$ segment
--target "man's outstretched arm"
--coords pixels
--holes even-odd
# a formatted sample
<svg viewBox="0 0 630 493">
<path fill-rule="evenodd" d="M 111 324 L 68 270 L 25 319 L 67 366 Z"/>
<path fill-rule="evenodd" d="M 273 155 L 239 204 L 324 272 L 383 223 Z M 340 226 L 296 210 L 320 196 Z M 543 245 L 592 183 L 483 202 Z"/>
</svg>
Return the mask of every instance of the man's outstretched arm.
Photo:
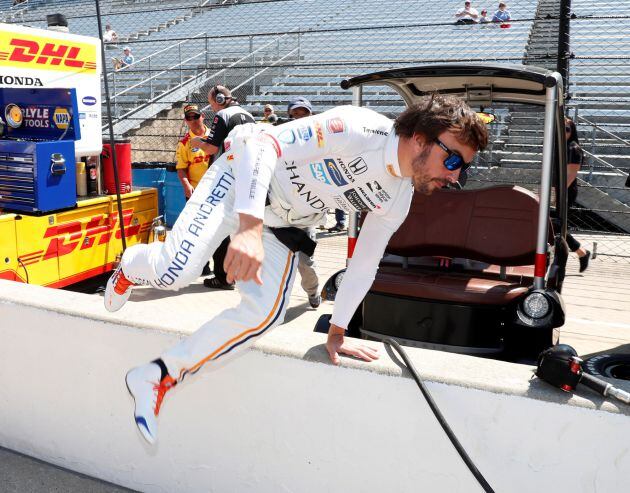
<svg viewBox="0 0 630 493">
<path fill-rule="evenodd" d="M 335 306 L 328 335 L 326 347 L 333 364 L 339 364 L 339 354 L 344 354 L 368 361 L 378 359 L 378 351 L 366 345 L 344 337 L 344 333 L 354 313 L 372 284 L 380 261 L 391 236 L 398 227 L 399 222 L 391 223 L 383 218 L 372 214 L 368 214 L 361 230 L 354 254 L 343 279 L 335 300 Z"/>
</svg>

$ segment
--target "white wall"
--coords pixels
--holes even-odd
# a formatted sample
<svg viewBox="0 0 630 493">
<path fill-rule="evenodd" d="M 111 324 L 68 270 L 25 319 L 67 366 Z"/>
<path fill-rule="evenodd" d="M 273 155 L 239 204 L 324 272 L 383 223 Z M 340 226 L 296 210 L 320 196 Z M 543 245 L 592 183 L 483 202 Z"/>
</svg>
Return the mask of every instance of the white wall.
<svg viewBox="0 0 630 493">
<path fill-rule="evenodd" d="M 201 372 L 167 394 L 160 417 L 160 441 L 154 449 L 145 444 L 136 431 L 132 416 L 132 403 L 124 384 L 124 375 L 130 367 L 149 360 L 180 338 L 180 334 L 130 327 L 112 321 L 84 318 L 41 308 L 70 294 L 46 295 L 46 301 L 20 303 L 0 291 L 0 445 L 74 470 L 141 491 L 180 492 L 450 492 L 481 491 L 446 438 L 411 378 L 401 377 L 399 369 L 388 359 L 373 367 L 339 368 L 326 364 L 319 334 L 312 334 L 299 350 L 304 358 L 274 354 L 274 343 L 286 348 L 291 335 L 280 334 L 221 369 Z M 589 400 L 574 398 L 563 404 L 544 401 L 544 389 L 524 381 L 525 396 L 506 387 L 504 393 L 433 382 L 428 385 L 454 430 L 496 492 L 564 491 L 571 492 L 626 492 L 630 468 L 630 420 L 626 414 L 586 409 Z M 410 351 L 418 367 L 437 358 L 469 372 L 476 359 L 419 350 Z M 20 287 L 37 298 L 42 288 Z M 86 306 L 101 301 L 85 295 Z M 511 367 L 505 366 L 508 382 L 511 378 Z"/>
</svg>

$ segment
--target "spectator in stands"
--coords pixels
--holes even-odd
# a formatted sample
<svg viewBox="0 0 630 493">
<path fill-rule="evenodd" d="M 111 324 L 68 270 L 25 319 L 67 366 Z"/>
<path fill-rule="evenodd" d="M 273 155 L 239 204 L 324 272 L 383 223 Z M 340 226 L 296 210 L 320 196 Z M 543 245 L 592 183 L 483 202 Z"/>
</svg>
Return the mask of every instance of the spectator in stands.
<svg viewBox="0 0 630 493">
<path fill-rule="evenodd" d="M 105 31 L 103 35 L 103 42 L 106 43 L 114 43 L 118 42 L 118 36 L 116 32 L 112 28 L 110 24 L 107 24 L 106 27 Z"/>
<path fill-rule="evenodd" d="M 487 16 L 487 11 L 488 10 L 485 9 L 481 10 L 481 14 L 479 18 L 479 22 L 482 23 L 488 23 L 492 22 L 492 18 Z"/>
<path fill-rule="evenodd" d="M 193 145 L 192 141 L 194 137 L 199 136 L 206 137 L 210 130 L 204 125 L 204 118 L 197 105 L 193 104 L 186 104 L 183 109 L 184 117 L 184 122 L 188 130 L 185 136 L 179 141 L 176 151 L 176 166 L 178 177 L 182 185 L 186 201 L 190 198 L 194 190 L 209 167 L 211 156 L 207 154 L 201 149 Z M 207 262 L 202 271 L 202 275 L 207 276 L 211 274 L 210 268 Z"/>
<path fill-rule="evenodd" d="M 492 22 L 503 23 L 509 22 L 511 20 L 511 16 L 507 8 L 507 4 L 503 2 L 499 2 L 498 9 L 493 15 Z"/>
<path fill-rule="evenodd" d="M 123 50 L 123 56 L 119 58 L 112 58 L 114 65 L 115 70 L 119 70 L 125 67 L 129 66 L 134 63 L 134 58 L 129 47 L 125 47 Z"/>
<path fill-rule="evenodd" d="M 263 113 L 263 119 L 259 122 L 262 123 L 269 123 L 273 124 L 277 122 L 277 116 L 275 115 L 273 106 L 271 104 L 267 104 L 264 106 Z M 269 119 L 273 116 L 273 118 Z"/>
<path fill-rule="evenodd" d="M 579 142 L 576 125 L 571 119 L 566 118 L 565 123 L 565 130 L 567 146 L 567 174 L 568 196 L 568 204 L 569 208 L 574 207 L 578 194 L 577 177 L 584 160 L 584 154 Z M 566 240 L 570 250 L 578 255 L 580 267 L 578 272 L 584 272 L 587 268 L 590 260 L 591 252 L 583 248 L 579 242 L 571 234 L 567 234 Z"/>
<path fill-rule="evenodd" d="M 238 125 L 255 122 L 253 116 L 241 107 L 233 96 L 228 88 L 220 85 L 214 85 L 208 93 L 208 101 L 210 106 L 215 114 L 207 137 L 193 137 L 193 144 L 201 149 L 208 155 L 213 155 L 215 160 L 226 151 L 226 138 L 232 129 Z M 227 282 L 227 275 L 224 268 L 224 263 L 230 241 L 229 237 L 224 239 L 213 255 L 213 263 L 214 277 L 204 279 L 204 286 L 215 289 L 234 289 L 234 285 Z"/>
<path fill-rule="evenodd" d="M 309 257 L 304 252 L 298 252 L 298 268 L 301 278 L 301 285 L 303 290 L 307 293 L 310 306 L 317 309 L 321 303 L 321 297 L 319 287 L 319 280 L 317 275 L 315 261 L 313 256 Z M 312 106 L 309 100 L 303 97 L 299 97 L 289 102 L 287 110 L 290 120 L 308 117 L 312 115 Z M 316 242 L 316 234 L 314 226 L 306 229 L 310 238 Z"/>
<path fill-rule="evenodd" d="M 478 11 L 472 7 L 470 1 L 464 1 L 464 7 L 457 11 L 455 15 L 457 25 L 458 24 L 472 24 L 477 22 L 479 17 Z"/>
</svg>

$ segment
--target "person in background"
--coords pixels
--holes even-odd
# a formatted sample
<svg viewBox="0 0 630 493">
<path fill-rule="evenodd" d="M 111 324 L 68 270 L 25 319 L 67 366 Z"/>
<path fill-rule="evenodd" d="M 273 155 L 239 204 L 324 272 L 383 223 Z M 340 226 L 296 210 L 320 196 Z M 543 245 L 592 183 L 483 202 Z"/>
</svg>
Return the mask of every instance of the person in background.
<svg viewBox="0 0 630 493">
<path fill-rule="evenodd" d="M 194 137 L 194 144 L 210 155 L 213 155 L 215 160 L 228 150 L 229 144 L 225 139 L 236 126 L 248 123 L 255 123 L 253 116 L 239 105 L 228 88 L 220 85 L 214 85 L 208 93 L 208 103 L 215 114 L 208 135 L 204 137 Z M 234 290 L 234 283 L 228 282 L 226 272 L 224 268 L 224 262 L 231 239 L 227 236 L 213 254 L 213 277 L 204 279 L 204 287 L 214 289 Z"/>
<path fill-rule="evenodd" d="M 307 294 L 309 303 L 312 308 L 318 308 L 321 303 L 321 297 L 319 287 L 319 280 L 317 274 L 315 261 L 313 256 L 309 256 L 302 252 L 298 253 L 298 268 L 301 278 L 301 287 Z M 290 119 L 295 120 L 312 116 L 312 106 L 309 100 L 299 96 L 288 104 L 287 111 Z M 316 233 L 313 225 L 305 230 L 312 241 L 316 241 Z M 307 141 L 314 137 L 307 132 L 301 132 L 299 138 Z"/>
<path fill-rule="evenodd" d="M 105 31 L 103 35 L 103 42 L 106 43 L 114 43 L 118 42 L 118 36 L 116 32 L 112 28 L 110 24 L 107 24 L 106 27 Z"/>
<path fill-rule="evenodd" d="M 498 9 L 494 14 L 492 18 L 492 22 L 503 23 L 508 22 L 512 19 L 510 13 L 507 9 L 507 4 L 503 2 L 499 2 Z"/>
<path fill-rule="evenodd" d="M 567 146 L 567 175 L 568 197 L 568 205 L 569 209 L 575 206 L 578 193 L 577 179 L 578 173 L 584 161 L 584 154 L 579 142 L 576 125 L 570 118 L 565 118 L 565 130 Z M 583 248 L 579 242 L 571 234 L 567 234 L 566 240 L 570 250 L 578 255 L 580 267 L 578 272 L 584 272 L 587 268 L 590 260 L 591 252 Z"/>
<path fill-rule="evenodd" d="M 186 104 L 183 109 L 184 117 L 184 121 L 188 130 L 185 136 L 179 141 L 176 151 L 176 168 L 179 179 L 182 185 L 186 201 L 189 199 L 203 176 L 209 167 L 211 156 L 207 154 L 201 149 L 192 145 L 192 140 L 197 136 L 208 136 L 209 130 L 204 123 L 204 118 L 197 105 L 193 104 Z M 208 263 L 206 263 L 202 271 L 201 275 L 206 276 L 210 275 L 211 271 Z"/>
<path fill-rule="evenodd" d="M 479 18 L 479 23 L 490 23 L 492 22 L 492 18 L 487 16 L 489 15 L 488 14 L 486 9 L 482 9 L 484 10 L 481 10 L 481 14 Z"/>
<path fill-rule="evenodd" d="M 131 66 L 134 62 L 134 57 L 131 53 L 131 49 L 128 47 L 123 48 L 123 56 L 119 58 L 112 58 L 114 65 L 115 70 L 119 70 L 126 67 Z"/>
<path fill-rule="evenodd" d="M 464 1 L 464 7 L 458 10 L 455 15 L 457 25 L 458 24 L 472 24 L 478 22 L 479 15 L 477 10 L 471 6 L 471 1 Z"/>
<path fill-rule="evenodd" d="M 263 119 L 260 120 L 260 123 L 269 123 L 274 124 L 277 120 L 277 116 L 275 115 L 273 106 L 271 104 L 267 104 L 264 106 L 263 113 Z M 269 119 L 273 116 L 273 118 Z"/>
</svg>

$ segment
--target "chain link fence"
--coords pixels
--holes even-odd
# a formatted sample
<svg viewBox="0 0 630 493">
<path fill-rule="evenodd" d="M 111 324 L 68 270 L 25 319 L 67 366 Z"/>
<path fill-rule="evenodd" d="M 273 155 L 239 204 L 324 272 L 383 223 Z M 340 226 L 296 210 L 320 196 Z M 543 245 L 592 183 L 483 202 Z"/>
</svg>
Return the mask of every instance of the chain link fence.
<svg viewBox="0 0 630 493">
<path fill-rule="evenodd" d="M 190 101 L 203 107 L 207 122 L 214 116 L 207 102 L 207 90 L 215 84 L 227 85 L 239 102 L 259 120 L 265 103 L 273 105 L 279 117 L 286 117 L 287 102 L 300 95 L 310 100 L 316 113 L 337 105 L 351 103 L 351 94 L 338 86 L 344 78 L 380 70 L 446 61 L 516 63 L 548 67 L 568 66 L 567 112 L 577 123 L 586 161 L 578 177 L 578 203 L 569 213 L 570 230 L 589 244 L 597 243 L 597 256 L 609 262 L 630 262 L 630 190 L 625 185 L 630 166 L 630 36 L 630 3 L 623 9 L 618 1 L 573 0 L 564 29 L 560 21 L 565 0 L 521 0 L 509 6 L 511 21 L 468 24 L 457 24 L 455 14 L 463 5 L 463 1 L 398 0 L 385 6 L 378 0 L 285 0 L 261 1 L 171 0 L 101 0 L 102 26 L 110 25 L 118 37 L 106 45 L 106 64 L 112 110 L 111 120 L 116 136 L 131 139 L 134 161 L 174 161 L 176 144 L 186 131 L 181 108 Z M 479 156 L 469 183 L 512 182 L 536 190 L 542 153 L 542 115 L 539 108 L 492 107 L 497 119 L 489 149 Z M 98 36 L 95 2 L 79 0 L 0 0 L 0 20 L 45 28 L 47 14 L 62 13 L 67 17 L 71 33 Z M 363 103 L 391 117 L 405 109 L 400 96 L 387 87 L 366 86 Z M 115 59 L 120 59 L 126 46 L 135 58 L 128 67 L 114 69 Z M 473 7 L 494 14 L 497 1 L 473 1 Z"/>
</svg>

